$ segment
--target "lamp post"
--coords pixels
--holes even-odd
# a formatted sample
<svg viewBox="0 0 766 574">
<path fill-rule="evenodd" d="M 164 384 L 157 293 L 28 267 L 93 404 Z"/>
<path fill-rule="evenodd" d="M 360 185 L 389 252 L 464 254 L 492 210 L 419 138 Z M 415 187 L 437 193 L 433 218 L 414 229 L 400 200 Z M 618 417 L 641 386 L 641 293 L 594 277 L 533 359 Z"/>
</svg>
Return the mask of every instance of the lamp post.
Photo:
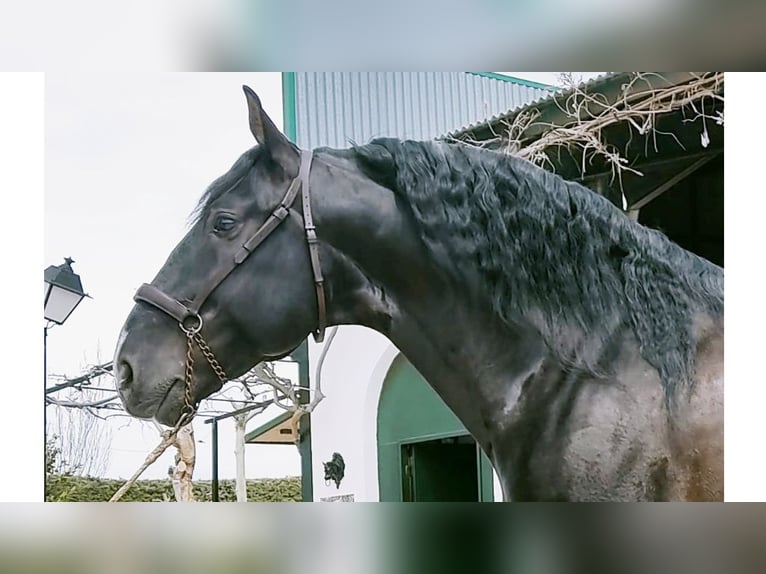
<svg viewBox="0 0 766 574">
<path fill-rule="evenodd" d="M 79 304 L 86 297 L 90 297 L 83 290 L 80 278 L 73 270 L 71 266 L 74 260 L 67 256 L 61 266 L 49 266 L 44 272 L 45 289 L 44 304 L 44 318 L 46 322 L 44 329 L 44 397 L 47 386 L 47 329 L 53 325 L 60 325 L 64 323 Z M 47 402 L 44 402 L 44 440 L 47 446 Z"/>
</svg>

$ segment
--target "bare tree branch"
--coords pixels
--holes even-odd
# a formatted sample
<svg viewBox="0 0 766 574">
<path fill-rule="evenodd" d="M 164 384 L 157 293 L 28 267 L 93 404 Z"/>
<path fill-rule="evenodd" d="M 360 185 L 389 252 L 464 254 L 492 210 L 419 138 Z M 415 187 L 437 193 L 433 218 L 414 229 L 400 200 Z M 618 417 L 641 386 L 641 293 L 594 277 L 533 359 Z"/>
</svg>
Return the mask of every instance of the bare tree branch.
<svg viewBox="0 0 766 574">
<path fill-rule="evenodd" d="M 105 366 L 111 363 L 105 363 L 90 368 L 82 375 L 46 390 L 46 408 L 50 405 L 56 414 L 48 419 L 49 428 L 45 432 L 53 440 L 59 453 L 55 468 L 55 472 L 86 476 L 100 476 L 106 471 L 110 454 L 109 444 L 111 439 L 111 430 L 104 422 L 107 418 L 97 415 L 98 411 L 108 411 L 123 410 L 113 390 L 109 396 L 104 397 L 100 391 L 93 392 L 87 388 L 91 381 L 103 376 L 110 376 L 109 371 Z M 60 391 L 69 388 L 70 392 L 66 399 L 57 399 L 50 395 L 53 389 Z"/>
<path fill-rule="evenodd" d="M 65 401 L 55 399 L 51 397 L 46 397 L 46 401 L 47 403 L 61 407 L 76 408 L 80 408 L 103 407 L 112 402 L 120 398 L 115 394 L 115 395 L 98 400 L 87 402 Z"/>
<path fill-rule="evenodd" d="M 63 383 L 55 385 L 46 389 L 46 394 L 60 391 L 67 388 L 90 383 L 91 379 L 99 377 L 106 374 L 111 374 L 112 368 L 112 361 L 91 367 L 87 372 L 77 377 L 70 379 L 65 379 Z M 51 374 L 51 378 L 61 378 Z"/>
<path fill-rule="evenodd" d="M 154 450 L 150 452 L 143 463 L 137 470 L 115 493 L 108 502 L 117 502 L 135 482 L 145 470 L 159 458 L 169 446 L 171 446 L 174 442 L 177 429 L 172 429 L 163 433 L 162 440 Z"/>
</svg>

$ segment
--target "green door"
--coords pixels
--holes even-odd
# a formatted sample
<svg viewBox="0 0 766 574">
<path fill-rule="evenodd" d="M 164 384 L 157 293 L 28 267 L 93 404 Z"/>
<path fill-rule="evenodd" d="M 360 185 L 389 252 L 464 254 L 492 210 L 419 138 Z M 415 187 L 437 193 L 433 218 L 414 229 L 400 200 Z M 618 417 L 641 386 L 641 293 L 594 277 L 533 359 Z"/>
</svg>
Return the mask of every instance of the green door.
<svg viewBox="0 0 766 574">
<path fill-rule="evenodd" d="M 492 469 L 490 462 L 457 418 L 416 370 L 403 356 L 399 355 L 394 361 L 386 377 L 378 406 L 378 456 L 380 501 L 493 501 Z"/>
</svg>

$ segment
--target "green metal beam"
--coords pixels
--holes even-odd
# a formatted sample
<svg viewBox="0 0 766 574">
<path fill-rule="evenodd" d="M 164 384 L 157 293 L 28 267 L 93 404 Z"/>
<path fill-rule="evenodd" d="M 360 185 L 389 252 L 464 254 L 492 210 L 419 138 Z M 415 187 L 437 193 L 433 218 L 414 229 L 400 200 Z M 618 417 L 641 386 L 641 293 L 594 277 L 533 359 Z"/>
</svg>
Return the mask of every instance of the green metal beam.
<svg viewBox="0 0 766 574">
<path fill-rule="evenodd" d="M 297 116 L 295 90 L 295 72 L 282 72 L 283 117 L 283 131 L 288 138 L 295 143 L 297 138 Z"/>
<path fill-rule="evenodd" d="M 301 479 L 302 501 L 307 502 L 313 501 L 312 456 L 310 427 L 311 429 L 311 414 L 304 414 L 299 423 L 299 439 L 298 448 L 301 458 Z M 295 77 L 295 72 L 282 72 L 282 81 L 283 123 L 283 131 L 290 140 L 297 144 L 297 119 Z M 298 364 L 299 372 L 299 386 L 309 388 L 310 384 L 308 353 L 308 344 L 305 339 L 291 355 Z M 308 393 L 304 391 L 299 391 L 300 403 L 306 403 L 310 402 Z"/>
</svg>

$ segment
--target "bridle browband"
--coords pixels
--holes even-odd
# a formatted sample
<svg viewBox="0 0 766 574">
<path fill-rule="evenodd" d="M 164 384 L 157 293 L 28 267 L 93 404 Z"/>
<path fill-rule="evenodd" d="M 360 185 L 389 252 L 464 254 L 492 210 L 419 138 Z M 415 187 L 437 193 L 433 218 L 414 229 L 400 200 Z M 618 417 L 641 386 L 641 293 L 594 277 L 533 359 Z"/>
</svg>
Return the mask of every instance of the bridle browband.
<svg viewBox="0 0 766 574">
<path fill-rule="evenodd" d="M 189 344 L 187 355 L 185 410 L 193 409 L 190 403 L 191 369 L 193 362 L 191 355 L 191 341 L 196 342 L 223 384 L 227 379 L 225 373 L 200 335 L 202 324 L 200 309 L 209 296 L 224 280 L 233 271 L 286 219 L 300 189 L 301 191 L 304 228 L 309 252 L 317 298 L 318 320 L 318 327 L 312 334 L 317 342 L 322 342 L 327 322 L 324 280 L 320 263 L 318 241 L 312 215 L 310 200 L 309 175 L 313 155 L 311 151 L 300 150 L 301 163 L 298 176 L 294 178 L 280 203 L 271 213 L 264 223 L 246 240 L 227 265 L 221 268 L 190 301 L 181 301 L 165 293 L 156 286 L 149 284 L 142 284 L 134 295 L 135 302 L 144 302 L 162 311 L 177 320 L 182 331 L 186 334 Z"/>
</svg>

